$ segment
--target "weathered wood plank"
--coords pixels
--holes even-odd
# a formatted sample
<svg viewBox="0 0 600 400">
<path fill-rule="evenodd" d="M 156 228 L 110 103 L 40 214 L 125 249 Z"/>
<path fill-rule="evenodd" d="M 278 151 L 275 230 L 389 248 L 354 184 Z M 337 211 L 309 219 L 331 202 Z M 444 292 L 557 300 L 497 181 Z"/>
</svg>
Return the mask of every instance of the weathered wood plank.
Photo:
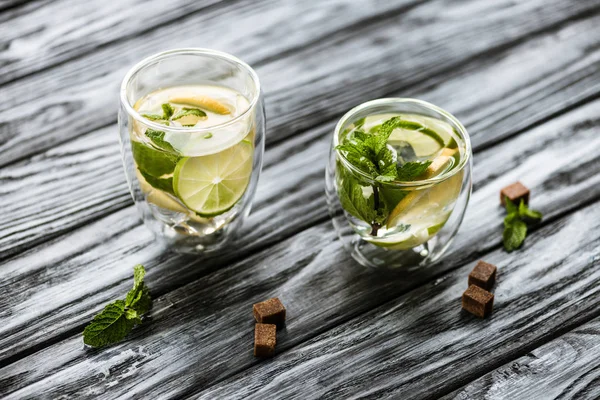
<svg viewBox="0 0 600 400">
<path fill-rule="evenodd" d="M 464 387 L 444 397 L 444 399 L 466 400 L 471 399 L 532 399 L 541 398 L 549 400 L 584 399 L 600 399 L 600 356 L 600 317 L 595 319 L 503 366 L 483 376 Z"/>
<path fill-rule="evenodd" d="M 127 68 L 144 55 L 157 52 L 157 42 L 164 48 L 197 44 L 197 37 L 201 35 L 210 46 L 235 53 L 258 67 L 265 91 L 272 130 L 269 141 L 280 140 L 338 115 L 356 103 L 416 84 L 426 77 L 449 72 L 474 57 L 485 57 L 494 49 L 500 49 L 563 24 L 570 24 L 573 18 L 583 18 L 593 14 L 600 4 L 598 0 L 572 2 L 539 0 L 517 3 L 506 0 L 502 3 L 482 3 L 475 0 L 459 4 L 442 0 L 416 4 L 405 12 L 384 12 L 379 22 L 365 25 L 355 24 L 336 32 L 315 33 L 310 47 L 295 47 L 298 36 L 304 36 L 304 27 L 315 26 L 322 32 L 323 20 L 315 25 L 311 18 L 296 18 L 297 13 L 287 15 L 278 9 L 271 15 L 271 7 L 258 7 L 253 3 L 235 8 L 236 31 L 229 35 L 221 35 L 223 20 L 209 13 L 186 20 L 193 35 L 187 35 L 183 24 L 161 28 L 150 32 L 142 38 L 115 44 L 53 69 L 2 87 L 0 95 L 7 100 L 0 107 L 0 149 L 4 165 L 115 121 L 114 103 L 119 83 Z M 325 21 L 341 19 L 337 9 Z M 355 62 L 347 62 L 348 54 L 359 55 Z M 295 35 L 284 35 L 289 30 L 303 33 Z M 277 43 L 276 53 L 267 43 Z M 277 56 L 286 47 L 293 50 Z M 348 82 L 352 82 L 352 91 L 348 92 Z M 349 9 L 350 15 L 358 14 L 354 9 Z M 268 24 L 256 24 L 257 18 Z M 422 20 L 432 21 L 424 27 Z M 261 59 L 270 61 L 261 66 Z M 502 12 L 490 12 L 500 7 Z M 281 26 L 287 27 L 282 35 Z M 15 107 L 24 104 L 28 107 Z"/>
<path fill-rule="evenodd" d="M 597 62 L 600 57 L 600 36 L 589 35 L 589 30 L 600 23 L 600 16 L 567 27 L 562 30 L 534 39 L 473 65 L 466 65 L 444 78 L 435 77 L 426 80 L 408 92 L 397 93 L 426 99 L 453 111 L 467 126 L 473 137 L 473 145 L 476 150 L 497 140 L 514 134 L 526 126 L 548 118 L 559 107 L 566 108 L 586 97 L 587 92 L 600 87 L 600 69 Z M 7 257 L 51 237 L 130 204 L 119 164 L 116 135 L 113 127 L 100 129 L 67 144 L 0 170 L 0 206 L 11 218 L 0 223 L 0 253 Z M 29 188 L 34 187 L 37 193 L 54 192 L 52 198 L 33 200 Z M 285 156 L 269 157 L 272 147 L 267 152 L 266 164 L 284 161 Z M 299 135 L 308 142 L 316 133 L 312 130 Z M 485 89 L 473 97 L 473 90 L 486 81 Z M 317 129 L 325 134 L 330 134 L 332 123 Z M 497 121 L 499 114 L 511 124 L 497 122 L 491 125 L 486 121 Z M 56 184 L 60 179 L 61 184 L 57 191 Z M 553 53 L 563 55 L 552 58 Z M 591 51 L 594 46 L 599 50 Z"/>
<path fill-rule="evenodd" d="M 599 100 L 481 153 L 475 157 L 477 187 L 464 226 L 447 257 L 435 267 L 407 274 L 402 281 L 373 273 L 350 262 L 328 222 L 313 227 L 261 253 L 205 276 L 201 279 L 162 296 L 151 316 L 152 322 L 143 327 L 128 341 L 101 352 L 82 351 L 79 334 L 3 368 L 5 391 L 16 397 L 47 390 L 48 397 L 61 392 L 82 394 L 89 389 L 94 393 L 110 391 L 111 395 L 143 393 L 148 396 L 181 395 L 181 391 L 197 390 L 254 364 L 250 349 L 252 321 L 248 306 L 253 302 L 275 294 L 282 297 L 290 310 L 289 323 L 278 348 L 283 351 L 432 279 L 478 257 L 499 244 L 503 212 L 497 204 L 498 188 L 519 178 L 534 190 L 533 205 L 551 218 L 600 197 L 600 165 L 593 149 L 600 144 L 598 113 Z M 40 269 L 41 262 L 22 272 L 17 266 L 29 266 L 34 254 L 1 266 L 9 278 L 6 308 L 19 323 L 0 318 L 3 336 L 10 338 L 1 343 L 6 355 L 22 347 L 20 336 L 28 338 L 30 345 L 40 341 L 39 325 L 58 334 L 66 329 L 68 321 L 72 327 L 90 318 L 95 296 L 89 294 L 88 281 L 98 281 L 108 270 L 98 271 L 93 258 L 111 249 L 110 258 L 121 259 L 113 246 L 130 249 L 121 269 L 111 271 L 116 283 L 102 292 L 103 299 L 92 310 L 101 308 L 105 297 L 118 297 L 128 286 L 129 265 L 158 257 L 160 250 L 142 243 L 145 230 L 140 227 L 126 231 L 136 240 L 135 246 L 127 246 L 126 241 L 131 239 L 115 236 L 113 242 L 93 247 L 86 252 L 69 257 L 65 268 L 71 275 L 62 281 L 62 288 L 52 286 L 42 293 L 38 288 L 52 280 L 51 269 Z M 165 255 L 161 260 L 151 261 L 148 279 L 151 287 L 161 293 L 166 293 L 168 288 L 200 276 L 197 268 L 210 269 L 210 262 Z M 61 315 L 52 314 L 55 307 L 43 305 L 44 309 L 34 310 L 30 307 L 33 290 L 20 290 L 20 298 L 12 302 L 12 292 L 26 275 L 36 276 L 38 290 L 34 295 L 57 300 Z M 529 238 L 521 254 L 532 254 L 550 241 L 564 236 L 551 237 L 557 225 L 553 224 L 542 236 Z M 86 227 L 87 232 L 100 231 L 113 221 L 101 220 Z M 298 159 L 326 147 L 326 143 L 316 140 Z M 65 245 L 69 240 L 60 240 L 56 244 L 39 247 L 53 255 L 52 246 Z M 596 224 L 589 216 L 590 206 L 576 217 Z M 270 204 L 272 216 L 293 210 L 288 208 L 275 212 L 276 204 Z M 118 220 L 125 220 L 125 209 L 114 216 Z M 106 377 L 98 374 L 105 370 L 112 371 Z M 101 259 L 107 266 L 115 261 Z M 164 338 L 177 336 L 176 342 Z M 304 163 L 306 169 L 313 168 L 310 163 Z M 302 223 L 302 214 L 294 220 Z M 74 231 L 75 237 L 86 237 Z M 75 288 L 68 282 L 78 282 Z"/>
<path fill-rule="evenodd" d="M 180 0 L 166 2 L 157 0 L 144 1 L 139 0 L 102 1 L 61 0 L 52 2 L 30 4 L 26 13 L 19 9 L 6 13 L 6 22 L 0 25 L 0 84 L 5 83 L 76 57 L 115 41 L 121 41 L 165 24 L 183 19 L 187 16 L 219 3 L 219 0 L 205 0 L 192 2 Z M 221 2 L 224 9 L 231 2 Z"/>
<path fill-rule="evenodd" d="M 33 2 L 33 0 L 0 0 L 0 21 L 5 20 L 12 18 L 16 15 L 19 15 L 25 7 L 21 7 Z M 48 3 L 52 0 L 41 1 L 43 0 L 38 0 L 36 6 L 39 6 L 46 3 Z"/>
<path fill-rule="evenodd" d="M 192 2 L 181 0 L 167 2 L 155 0 L 148 1 L 128 0 L 117 2 L 100 2 L 96 5 L 78 0 L 60 0 L 11 17 L 10 22 L 0 27 L 0 49 L 5 48 L 0 54 L 0 84 L 56 65 L 117 41 L 121 42 L 139 36 L 134 42 L 144 42 L 143 33 L 160 28 L 168 33 L 180 31 L 180 39 L 194 38 L 196 47 L 198 35 L 192 28 L 198 29 L 195 13 L 209 13 L 221 23 L 233 24 L 241 15 L 236 9 L 250 10 L 238 2 L 213 0 L 196 1 Z M 311 41 L 317 31 L 306 25 L 296 32 L 290 25 L 294 13 L 297 19 L 311 20 L 313 25 L 327 21 L 331 23 L 322 25 L 319 34 L 325 34 L 358 21 L 400 6 L 404 3 L 376 2 L 366 2 L 359 13 L 350 13 L 351 3 L 344 0 L 336 0 L 320 4 L 316 7 L 310 4 L 287 1 L 273 1 L 253 2 L 252 6 L 271 17 L 277 13 L 288 20 L 286 26 L 279 27 L 280 33 L 289 33 L 294 36 L 295 45 L 302 45 L 303 41 Z M 233 34 L 239 38 L 245 33 L 252 37 L 255 29 L 262 29 L 269 20 L 263 20 L 261 26 L 244 26 L 235 28 L 246 31 Z M 281 40 L 268 46 L 286 51 L 286 42 Z M 154 47 L 165 48 L 162 42 L 153 42 Z M 334 11 L 340 18 L 330 18 Z M 170 22 L 176 22 L 173 26 L 164 28 Z M 215 5 L 217 9 L 213 11 L 207 8 Z"/>
<path fill-rule="evenodd" d="M 600 203 L 594 203 L 586 208 L 548 225 L 530 237 L 525 250 L 509 255 L 499 249 L 484 257 L 499 267 L 499 276 L 495 294 L 494 314 L 483 321 L 461 310 L 460 297 L 466 286 L 467 275 L 474 265 L 470 263 L 372 311 L 339 326 L 300 345 L 269 363 L 261 363 L 203 392 L 199 398 L 246 398 L 258 399 L 262 397 L 320 399 L 355 397 L 416 399 L 437 397 L 462 382 L 467 382 L 483 371 L 501 365 L 527 349 L 536 346 L 552 337 L 552 332 L 571 328 L 600 314 L 600 302 L 597 297 L 600 292 Z M 289 323 L 284 341 L 293 336 L 295 324 Z"/>
</svg>

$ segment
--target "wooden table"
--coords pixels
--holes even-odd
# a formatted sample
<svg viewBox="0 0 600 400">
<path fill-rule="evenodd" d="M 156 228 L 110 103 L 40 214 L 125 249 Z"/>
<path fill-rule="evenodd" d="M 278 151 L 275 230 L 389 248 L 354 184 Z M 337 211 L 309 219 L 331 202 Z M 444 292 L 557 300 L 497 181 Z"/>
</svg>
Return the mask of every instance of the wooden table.
<svg viewBox="0 0 600 400">
<path fill-rule="evenodd" d="M 290 399 L 366 397 L 379 398 L 537 399 L 600 398 L 600 13 L 600 0 L 450 0 L 350 1 L 87 0 L 0 1 L 0 398 L 277 398 Z M 173 255 L 156 245 L 134 210 L 121 167 L 116 120 L 118 87 L 127 69 L 144 57 L 171 47 L 211 47 L 235 54 L 255 67 L 264 86 L 268 118 L 266 159 L 252 213 L 236 245 L 215 257 Z M 397 276 L 366 269 L 351 260 L 337 238 L 327 214 L 324 195 L 324 168 L 333 127 L 343 113 L 363 101 L 391 96 L 426 99 L 455 114 L 469 129 L 474 147 L 474 191 L 462 228 L 444 259 L 433 266 Z M 105 304 L 123 296 L 132 284 L 132 266 L 144 263 L 155 306 L 147 319 L 123 342 L 101 350 L 85 349 L 81 334 L 85 325 Z M 498 203 L 498 189 L 519 179 L 532 189 L 532 207 L 545 213 L 542 223 L 532 228 L 523 248 L 508 255 L 501 246 L 503 210 Z M 252 357 L 252 303 L 278 295 L 290 312 L 286 329 L 278 335 L 277 356 L 267 361 Z M 460 299 L 469 272 L 480 258 L 499 265 L 494 314 L 482 321 L 461 310 Z"/>
</svg>

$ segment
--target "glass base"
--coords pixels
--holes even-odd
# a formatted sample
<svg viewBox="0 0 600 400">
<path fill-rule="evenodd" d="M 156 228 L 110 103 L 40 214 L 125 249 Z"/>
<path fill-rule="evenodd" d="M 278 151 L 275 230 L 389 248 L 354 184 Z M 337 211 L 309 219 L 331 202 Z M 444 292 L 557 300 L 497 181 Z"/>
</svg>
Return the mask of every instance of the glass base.
<svg viewBox="0 0 600 400">
<path fill-rule="evenodd" d="M 351 256 L 360 264 L 367 267 L 375 268 L 411 270 L 430 264 L 440 258 L 451 243 L 448 243 L 441 249 L 439 241 L 436 236 L 424 243 L 411 249 L 405 250 L 391 250 L 376 246 L 364 240 L 357 235 L 353 235 L 352 240 L 348 243 L 346 238 L 345 243 L 349 248 L 351 252 Z"/>
<path fill-rule="evenodd" d="M 227 234 L 226 229 L 219 230 L 207 235 L 194 235 L 187 231 L 184 226 L 180 225 L 173 227 L 163 225 L 161 233 L 156 237 L 165 245 L 172 250 L 178 253 L 187 254 L 204 254 L 214 252 L 221 249 L 227 245 L 232 236 Z"/>
</svg>

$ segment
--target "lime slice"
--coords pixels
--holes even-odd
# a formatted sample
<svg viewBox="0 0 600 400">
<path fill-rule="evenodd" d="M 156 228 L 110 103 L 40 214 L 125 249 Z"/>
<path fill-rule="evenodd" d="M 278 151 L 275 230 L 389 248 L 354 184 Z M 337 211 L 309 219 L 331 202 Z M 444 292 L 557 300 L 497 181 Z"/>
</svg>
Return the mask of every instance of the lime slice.
<svg viewBox="0 0 600 400">
<path fill-rule="evenodd" d="M 427 189 L 411 191 L 398 202 L 388 217 L 386 224 L 388 229 L 397 225 L 400 220 L 405 224 L 409 223 L 404 220 L 414 207 L 418 207 L 421 202 L 429 202 L 437 204 L 444 204 L 456 198 L 457 194 L 456 187 L 460 192 L 460 186 L 462 183 L 462 174 L 456 174 L 460 177 L 454 176 Z M 448 149 L 444 149 L 440 155 L 434 159 L 421 178 L 424 179 L 429 179 L 447 170 L 454 163 L 453 154 L 457 151 Z"/>
<path fill-rule="evenodd" d="M 385 248 L 389 250 L 408 250 L 424 243 L 429 239 L 431 235 L 429 234 L 427 229 L 421 229 L 413 233 L 402 235 L 401 239 L 397 237 L 387 239 L 379 240 L 372 240 L 369 242 L 377 246 Z"/>
<path fill-rule="evenodd" d="M 425 131 L 418 130 L 397 128 L 393 131 L 388 140 L 388 144 L 395 146 L 395 145 L 400 146 L 407 141 L 411 145 L 415 152 L 416 156 L 421 157 L 429 156 L 439 151 L 443 146 L 443 140 L 437 135 L 427 135 Z"/>
<path fill-rule="evenodd" d="M 225 115 L 230 114 L 231 110 L 227 106 L 221 102 L 211 97 L 198 95 L 199 96 L 181 97 L 173 97 L 169 98 L 170 102 L 178 104 L 185 104 L 195 106 L 218 114 Z"/>
<path fill-rule="evenodd" d="M 253 146 L 247 142 L 243 141 L 218 153 L 196 157 L 187 157 L 180 160 L 175 169 L 173 180 L 174 189 L 177 196 L 186 206 L 200 215 L 206 217 L 216 216 L 232 208 L 244 193 L 248 185 L 252 170 Z"/>
</svg>

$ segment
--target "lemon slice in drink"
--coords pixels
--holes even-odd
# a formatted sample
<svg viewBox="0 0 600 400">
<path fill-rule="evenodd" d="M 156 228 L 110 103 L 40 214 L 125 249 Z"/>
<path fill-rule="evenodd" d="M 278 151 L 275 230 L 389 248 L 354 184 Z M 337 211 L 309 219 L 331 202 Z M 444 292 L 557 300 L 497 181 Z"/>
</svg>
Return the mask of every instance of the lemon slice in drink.
<svg viewBox="0 0 600 400">
<path fill-rule="evenodd" d="M 170 102 L 180 104 L 186 104 L 195 106 L 218 114 L 225 115 L 230 114 L 231 110 L 226 105 L 219 101 L 213 98 L 207 96 L 203 96 L 197 95 L 198 96 L 182 97 L 170 97 L 169 100 Z"/>
<path fill-rule="evenodd" d="M 186 206 L 201 216 L 208 217 L 219 215 L 231 209 L 243 195 L 248 185 L 252 171 L 253 147 L 248 141 L 242 141 L 237 144 L 220 152 L 203 156 L 183 158 L 178 162 L 174 172 L 173 183 L 175 194 Z"/>
<path fill-rule="evenodd" d="M 393 146 L 397 144 L 400 145 L 407 142 L 411 145 L 414 150 L 417 157 L 424 157 L 429 156 L 439 151 L 442 147 L 443 140 L 438 136 L 436 137 L 425 134 L 419 130 L 403 129 L 400 128 L 393 131 L 388 140 L 388 143 Z"/>
</svg>

